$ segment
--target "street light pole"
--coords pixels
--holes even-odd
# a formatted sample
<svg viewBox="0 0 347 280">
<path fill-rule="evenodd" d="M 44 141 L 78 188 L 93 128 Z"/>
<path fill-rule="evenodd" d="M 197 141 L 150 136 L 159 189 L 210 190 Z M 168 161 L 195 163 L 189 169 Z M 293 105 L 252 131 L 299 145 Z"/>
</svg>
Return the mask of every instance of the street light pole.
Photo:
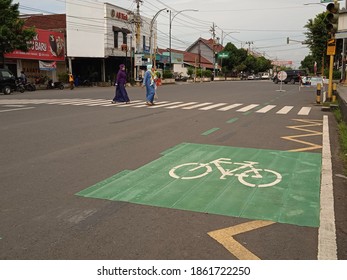
<svg viewBox="0 0 347 280">
<path fill-rule="evenodd" d="M 152 41 L 153 29 L 153 25 L 156 19 L 160 12 L 164 11 L 162 10 L 166 10 L 168 9 L 164 8 L 160 10 L 155 14 L 150 23 L 150 38 L 149 42 L 150 46 L 150 60 L 152 64 L 153 58 L 153 52 Z"/>
<path fill-rule="evenodd" d="M 170 9 L 170 15 L 169 20 L 170 18 L 169 27 L 169 63 L 171 68 L 171 63 L 172 59 L 171 55 L 171 51 L 172 45 L 171 47 L 172 30 L 172 23 L 175 17 L 179 14 L 186 11 L 192 11 L 196 12 L 199 10 L 193 9 L 187 9 L 179 11 L 172 17 L 172 12 Z"/>
</svg>

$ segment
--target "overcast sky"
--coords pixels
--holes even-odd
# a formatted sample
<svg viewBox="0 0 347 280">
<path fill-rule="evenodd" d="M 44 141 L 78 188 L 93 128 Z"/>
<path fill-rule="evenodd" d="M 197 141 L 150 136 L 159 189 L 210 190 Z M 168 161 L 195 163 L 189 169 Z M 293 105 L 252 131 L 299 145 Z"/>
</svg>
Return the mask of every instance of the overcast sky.
<svg viewBox="0 0 347 280">
<path fill-rule="evenodd" d="M 172 48 L 184 50 L 200 37 L 207 39 L 212 37 L 210 30 L 215 23 L 216 37 L 223 39 L 223 45 L 230 41 L 239 48 L 243 47 L 250 48 L 263 54 L 267 59 L 276 60 L 292 61 L 297 68 L 300 63 L 310 51 L 298 41 L 305 41 L 305 30 L 304 25 L 318 14 L 325 11 L 325 4 L 321 4 L 319 0 L 199 0 L 143 0 L 139 12 L 150 19 L 162 8 L 172 9 L 172 16 L 176 16 L 172 22 Z M 134 0 L 111 0 L 105 1 L 97 0 L 46 0 L 42 1 L 22 0 L 13 0 L 13 4 L 19 1 L 21 13 L 65 13 L 65 1 L 70 1 L 84 6 L 89 2 L 107 2 L 131 10 L 136 10 L 136 4 Z M 162 48 L 169 48 L 169 14 L 164 11 L 158 15 L 158 46 Z M 186 9 L 195 9 L 199 11 L 186 11 L 176 15 L 177 12 Z M 292 40 L 288 46 L 287 42 L 287 36 Z M 342 8 L 345 1 L 340 1 Z"/>
</svg>

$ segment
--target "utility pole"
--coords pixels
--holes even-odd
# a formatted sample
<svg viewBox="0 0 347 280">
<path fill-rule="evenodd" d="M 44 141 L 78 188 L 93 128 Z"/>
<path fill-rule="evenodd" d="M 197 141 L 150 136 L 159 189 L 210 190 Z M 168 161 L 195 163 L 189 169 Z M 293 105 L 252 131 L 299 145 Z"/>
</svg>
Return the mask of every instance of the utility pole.
<svg viewBox="0 0 347 280">
<path fill-rule="evenodd" d="M 140 3 L 144 2 L 142 1 L 144 0 L 133 0 L 136 2 L 137 6 L 136 15 L 135 13 L 134 21 L 136 28 L 136 53 L 139 53 L 140 48 L 141 30 L 141 24 L 140 7 Z M 136 76 L 136 80 L 139 80 L 139 66 L 137 66 Z"/>
<path fill-rule="evenodd" d="M 244 43 L 247 44 L 248 44 L 248 55 L 250 52 L 250 45 L 255 43 L 252 42 L 254 41 L 248 41 Z"/>
<path fill-rule="evenodd" d="M 217 27 L 213 21 L 213 24 L 210 30 L 211 34 L 212 32 L 213 43 L 212 47 L 213 55 L 213 74 L 215 78 L 216 74 L 216 70 L 215 63 L 216 65 L 215 53 L 215 49 L 216 41 L 215 43 L 216 32 L 215 28 Z"/>
</svg>

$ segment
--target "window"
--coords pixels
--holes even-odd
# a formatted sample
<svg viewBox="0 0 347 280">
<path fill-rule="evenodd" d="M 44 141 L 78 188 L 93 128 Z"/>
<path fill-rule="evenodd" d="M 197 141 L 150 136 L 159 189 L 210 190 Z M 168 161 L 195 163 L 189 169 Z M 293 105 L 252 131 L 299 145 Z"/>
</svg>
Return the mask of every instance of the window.
<svg viewBox="0 0 347 280">
<path fill-rule="evenodd" d="M 126 44 L 127 46 L 127 33 L 122 33 L 123 35 L 123 44 Z"/>
<path fill-rule="evenodd" d="M 114 48 L 118 48 L 118 36 L 119 32 L 118 31 L 114 31 Z"/>
</svg>

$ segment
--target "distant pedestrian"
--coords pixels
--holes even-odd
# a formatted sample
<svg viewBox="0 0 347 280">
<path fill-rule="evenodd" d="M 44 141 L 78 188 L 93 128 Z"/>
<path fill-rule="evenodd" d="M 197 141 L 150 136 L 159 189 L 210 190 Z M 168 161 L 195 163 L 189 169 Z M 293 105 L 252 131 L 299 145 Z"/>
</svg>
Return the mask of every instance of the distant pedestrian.
<svg viewBox="0 0 347 280">
<path fill-rule="evenodd" d="M 122 64 L 118 67 L 120 68 L 117 74 L 116 82 L 115 84 L 116 88 L 115 91 L 115 95 L 112 101 L 112 103 L 130 103 L 130 100 L 128 96 L 127 92 L 125 88 L 126 84 L 126 77 L 125 66 L 126 65 Z"/>
<path fill-rule="evenodd" d="M 156 82 L 156 77 L 153 65 L 152 64 L 148 64 L 150 65 L 147 65 L 147 70 L 144 76 L 143 83 L 142 87 L 146 87 L 146 104 L 149 106 L 155 105 L 154 104 L 153 100 L 154 101 Z"/>
<path fill-rule="evenodd" d="M 74 88 L 74 78 L 72 74 L 73 73 L 69 73 L 69 78 L 70 90 L 73 90 Z"/>
<path fill-rule="evenodd" d="M 27 78 L 24 72 L 25 71 L 21 71 L 20 79 L 24 85 L 27 83 Z"/>
</svg>

